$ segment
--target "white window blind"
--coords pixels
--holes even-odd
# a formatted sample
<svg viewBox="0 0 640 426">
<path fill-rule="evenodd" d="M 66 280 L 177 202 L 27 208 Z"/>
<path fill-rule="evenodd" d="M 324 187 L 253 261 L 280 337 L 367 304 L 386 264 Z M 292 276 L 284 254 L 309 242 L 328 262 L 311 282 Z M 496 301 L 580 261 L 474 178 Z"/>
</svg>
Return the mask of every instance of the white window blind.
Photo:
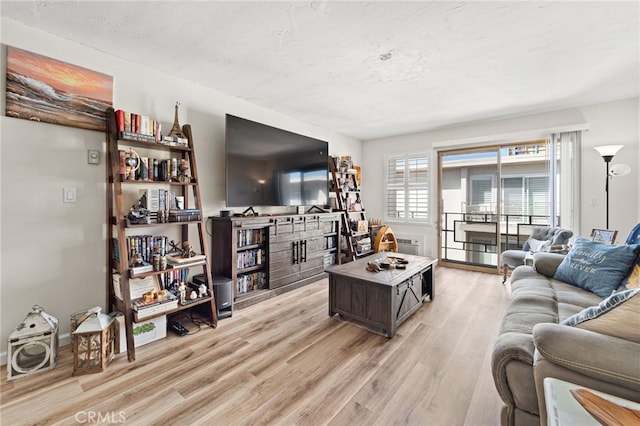
<svg viewBox="0 0 640 426">
<path fill-rule="evenodd" d="M 428 184 L 429 180 L 428 159 L 427 154 L 406 154 L 397 156 L 389 156 L 385 157 L 386 165 L 386 219 L 396 221 L 427 221 L 429 217 L 429 197 Z"/>
</svg>

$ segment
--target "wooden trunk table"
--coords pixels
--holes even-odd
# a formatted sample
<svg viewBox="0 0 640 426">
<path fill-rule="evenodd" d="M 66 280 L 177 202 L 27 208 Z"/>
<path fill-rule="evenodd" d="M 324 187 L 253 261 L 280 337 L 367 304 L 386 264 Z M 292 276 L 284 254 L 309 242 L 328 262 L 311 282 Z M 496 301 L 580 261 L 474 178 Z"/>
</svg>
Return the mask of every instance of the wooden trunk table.
<svg viewBox="0 0 640 426">
<path fill-rule="evenodd" d="M 346 320 L 363 325 L 390 338 L 394 336 L 397 327 L 419 308 L 425 299 L 434 300 L 436 260 L 415 255 L 392 253 L 380 253 L 331 268 L 326 271 L 329 275 L 329 316 L 339 315 Z M 386 259 L 388 255 L 407 260 L 406 269 L 384 269 L 378 273 L 366 270 L 367 264 Z"/>
</svg>

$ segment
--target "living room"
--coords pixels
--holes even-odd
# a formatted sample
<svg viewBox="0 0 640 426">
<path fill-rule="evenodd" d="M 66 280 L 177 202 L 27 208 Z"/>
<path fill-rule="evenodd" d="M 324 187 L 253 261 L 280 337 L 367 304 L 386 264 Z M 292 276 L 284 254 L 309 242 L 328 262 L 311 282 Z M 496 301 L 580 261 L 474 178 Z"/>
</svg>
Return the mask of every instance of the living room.
<svg viewBox="0 0 640 426">
<path fill-rule="evenodd" d="M 175 102 L 180 101 L 180 122 L 192 124 L 197 152 L 204 215 L 212 216 L 227 208 L 225 201 L 224 146 L 225 114 L 230 113 L 281 128 L 329 141 L 331 155 L 350 155 L 355 163 L 362 166 L 362 193 L 370 217 L 384 217 L 383 175 L 381 171 L 384 155 L 420 151 L 431 153 L 433 160 L 438 150 L 508 141 L 534 140 L 556 131 L 582 130 L 579 219 L 580 227 L 574 234 L 588 237 L 592 228 L 604 228 L 605 202 L 602 158 L 592 147 L 613 144 L 625 145 L 613 161 L 629 164 L 631 174 L 612 180 L 610 187 L 611 228 L 619 231 L 619 241 L 631 231 L 640 216 L 640 173 L 639 105 L 637 75 L 628 95 L 617 95 L 601 101 L 581 103 L 511 116 L 505 111 L 496 112 L 495 119 L 469 120 L 457 125 L 364 138 L 351 136 L 251 102 L 138 63 L 126 60 L 86 45 L 7 17 L 3 1 L 1 38 L 4 56 L 8 45 L 102 72 L 114 78 L 114 107 L 143 112 L 160 120 L 167 129 L 173 123 Z M 105 133 L 6 117 L 2 112 L 2 259 L 0 352 L 6 357 L 8 335 L 36 303 L 61 320 L 61 344 L 70 343 L 68 318 L 73 313 L 90 306 L 104 306 L 105 300 L 105 156 Z M 437 215 L 433 213 L 427 225 L 393 224 L 397 234 L 418 235 L 424 243 L 422 255 L 435 257 L 438 253 Z M 63 187 L 77 187 L 77 203 L 62 203 Z M 100 151 L 103 160 L 98 167 L 86 163 L 86 154 L 89 149 Z M 484 285 L 495 285 L 501 288 L 499 275 L 476 278 Z M 629 43 L 636 53 L 630 60 L 638 68 L 638 37 L 629 37 Z M 177 50 L 169 46 L 160 46 L 158 53 L 169 61 Z M 634 21 L 637 36 L 637 3 L 625 3 L 625 7 L 635 7 L 635 12 L 626 14 Z M 584 71 L 599 80 L 599 63 Z M 615 81 L 598 81 L 602 85 L 614 85 Z M 430 204 L 437 206 L 434 190 Z M 434 169 L 432 187 L 437 185 Z"/>
</svg>

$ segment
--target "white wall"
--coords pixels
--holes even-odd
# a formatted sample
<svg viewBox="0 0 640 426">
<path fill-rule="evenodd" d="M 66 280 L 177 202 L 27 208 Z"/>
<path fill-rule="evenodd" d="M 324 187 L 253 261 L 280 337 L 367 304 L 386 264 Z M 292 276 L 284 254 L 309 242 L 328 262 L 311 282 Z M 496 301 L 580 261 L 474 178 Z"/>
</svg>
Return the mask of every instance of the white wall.
<svg viewBox="0 0 640 426">
<path fill-rule="evenodd" d="M 70 314 L 94 306 L 101 306 L 106 310 L 105 146 L 105 133 L 5 117 L 4 101 L 0 118 L 1 132 L 1 212 L 0 351 L 5 354 L 8 335 L 30 310 L 33 304 L 41 304 L 48 313 L 59 319 L 61 337 L 68 337 Z M 206 217 L 216 215 L 225 208 L 224 173 L 224 114 L 229 113 L 316 138 L 329 141 L 330 154 L 351 155 L 358 163 L 361 158 L 361 141 L 320 128 L 146 67 L 127 62 L 2 17 L 1 37 L 2 49 L 2 76 L 6 71 L 6 44 L 114 76 L 114 107 L 145 114 L 160 120 L 164 129 L 170 129 L 173 122 L 175 101 L 180 101 L 179 124 L 192 124 L 204 213 Z M 77 187 L 77 204 L 62 203 L 62 187 Z M 99 149 L 103 155 L 100 166 L 86 164 L 87 149 Z M 2 77 L 1 93 L 5 92 L 5 79 Z M 163 55 L 170 59 L 166 51 L 158 51 Z"/>
<path fill-rule="evenodd" d="M 384 158 L 386 154 L 410 152 L 429 152 L 431 156 L 431 225 L 391 224 L 396 234 L 424 236 L 426 243 L 426 254 L 435 256 L 437 252 L 437 237 L 435 227 L 437 216 L 437 183 L 436 174 L 437 150 L 496 143 L 533 140 L 544 137 L 552 132 L 586 129 L 583 136 L 581 157 L 582 169 L 580 217 L 581 215 L 581 229 L 573 231 L 578 235 L 588 236 L 592 228 L 605 228 L 605 170 L 603 160 L 593 148 L 598 145 L 621 144 L 625 145 L 611 163 L 624 162 L 632 167 L 631 175 L 614 178 L 610 183 L 610 228 L 619 230 L 618 242 L 622 242 L 636 223 L 640 222 L 640 165 L 639 98 L 617 101 L 546 113 L 442 129 L 434 131 L 364 141 L 363 156 L 363 199 L 369 216 L 383 218 Z M 595 197 L 596 207 L 590 204 Z"/>
</svg>

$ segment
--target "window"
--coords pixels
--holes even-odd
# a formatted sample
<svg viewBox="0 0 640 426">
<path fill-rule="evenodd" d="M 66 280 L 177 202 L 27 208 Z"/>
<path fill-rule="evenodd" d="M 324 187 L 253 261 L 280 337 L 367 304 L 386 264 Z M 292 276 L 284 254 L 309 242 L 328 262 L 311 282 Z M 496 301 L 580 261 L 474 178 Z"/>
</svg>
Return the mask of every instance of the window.
<svg viewBox="0 0 640 426">
<path fill-rule="evenodd" d="M 545 216 L 549 214 L 549 180 L 547 176 L 524 176 L 520 177 L 506 177 L 502 179 L 502 188 L 503 194 L 502 211 L 503 215 L 522 216 L 534 215 L 535 216 Z"/>
<path fill-rule="evenodd" d="M 429 219 L 429 196 L 428 185 L 429 179 L 427 154 L 406 154 L 402 155 L 385 157 L 386 167 L 386 219 L 391 221 L 416 222 L 414 221 L 425 222 Z"/>
</svg>

